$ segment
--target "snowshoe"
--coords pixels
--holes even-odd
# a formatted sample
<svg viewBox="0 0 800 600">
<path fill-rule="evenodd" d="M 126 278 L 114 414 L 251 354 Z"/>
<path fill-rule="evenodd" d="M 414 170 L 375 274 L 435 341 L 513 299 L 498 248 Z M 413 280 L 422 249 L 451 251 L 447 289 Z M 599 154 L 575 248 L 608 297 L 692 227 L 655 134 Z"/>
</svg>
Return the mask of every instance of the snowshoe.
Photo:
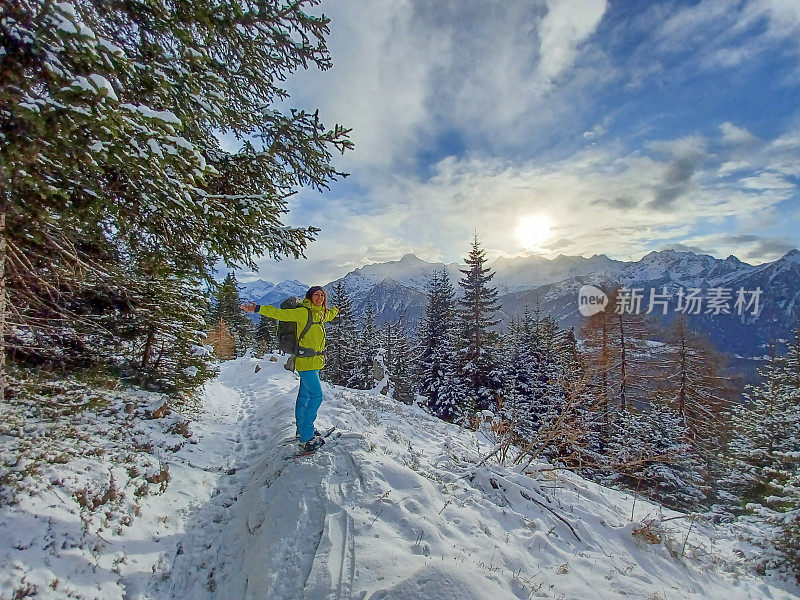
<svg viewBox="0 0 800 600">
<path fill-rule="evenodd" d="M 310 440 L 304 443 L 300 443 L 298 453 L 290 458 L 297 458 L 312 455 L 321 447 L 325 444 L 326 440 L 334 431 L 337 428 L 334 426 L 322 434 L 317 434 Z"/>
<path fill-rule="evenodd" d="M 325 444 L 325 438 L 321 436 L 315 435 L 312 439 L 304 443 L 299 443 L 299 456 L 309 455 L 313 453 Z"/>
</svg>

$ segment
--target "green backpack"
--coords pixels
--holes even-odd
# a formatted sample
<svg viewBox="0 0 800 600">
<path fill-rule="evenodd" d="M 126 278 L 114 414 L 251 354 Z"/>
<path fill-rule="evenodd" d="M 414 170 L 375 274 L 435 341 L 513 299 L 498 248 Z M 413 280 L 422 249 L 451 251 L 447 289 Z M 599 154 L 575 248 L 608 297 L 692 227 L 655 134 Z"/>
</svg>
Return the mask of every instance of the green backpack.
<svg viewBox="0 0 800 600">
<path fill-rule="evenodd" d="M 310 308 L 303 305 L 303 299 L 299 297 L 289 297 L 280 304 L 281 309 L 305 308 L 308 312 L 308 317 L 305 326 L 298 337 L 297 332 L 297 324 L 293 322 L 283 321 L 278 321 L 278 349 L 290 355 L 307 357 L 320 355 L 323 353 L 306 348 L 301 347 L 299 343 L 305 336 L 314 322 L 312 312 Z"/>
</svg>

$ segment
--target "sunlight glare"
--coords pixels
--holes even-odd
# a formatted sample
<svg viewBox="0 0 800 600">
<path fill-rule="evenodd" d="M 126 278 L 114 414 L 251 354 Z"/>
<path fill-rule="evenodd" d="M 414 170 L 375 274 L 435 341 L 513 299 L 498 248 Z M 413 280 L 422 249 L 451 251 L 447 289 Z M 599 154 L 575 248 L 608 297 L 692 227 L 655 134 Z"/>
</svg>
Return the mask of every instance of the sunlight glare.
<svg viewBox="0 0 800 600">
<path fill-rule="evenodd" d="M 552 223 L 549 217 L 542 215 L 532 215 L 521 219 L 515 231 L 515 236 L 520 244 L 528 250 L 534 250 L 539 248 L 539 246 L 551 236 L 551 229 Z"/>
</svg>

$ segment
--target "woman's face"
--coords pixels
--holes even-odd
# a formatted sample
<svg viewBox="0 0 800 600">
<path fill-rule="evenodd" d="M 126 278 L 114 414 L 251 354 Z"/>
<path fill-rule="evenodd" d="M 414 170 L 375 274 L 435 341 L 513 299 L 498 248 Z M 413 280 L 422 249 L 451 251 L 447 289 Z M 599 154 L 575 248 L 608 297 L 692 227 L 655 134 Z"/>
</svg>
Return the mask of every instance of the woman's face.
<svg viewBox="0 0 800 600">
<path fill-rule="evenodd" d="M 325 301 L 325 292 L 317 290 L 313 293 L 311 298 L 312 302 L 315 306 L 322 306 Z"/>
</svg>

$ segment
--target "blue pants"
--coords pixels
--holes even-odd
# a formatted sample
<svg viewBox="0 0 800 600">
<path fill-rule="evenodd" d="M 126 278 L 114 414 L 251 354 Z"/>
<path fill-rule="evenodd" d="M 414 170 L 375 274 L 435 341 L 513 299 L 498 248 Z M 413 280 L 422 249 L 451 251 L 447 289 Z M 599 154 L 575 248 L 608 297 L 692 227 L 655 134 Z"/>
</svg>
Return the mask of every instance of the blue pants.
<svg viewBox="0 0 800 600">
<path fill-rule="evenodd" d="M 312 439 L 314 435 L 314 423 L 319 408 L 323 399 L 323 394 L 319 377 L 319 370 L 305 370 L 303 371 L 298 371 L 300 378 L 300 386 L 297 398 L 295 410 L 297 429 L 301 442 L 306 442 Z"/>
</svg>

